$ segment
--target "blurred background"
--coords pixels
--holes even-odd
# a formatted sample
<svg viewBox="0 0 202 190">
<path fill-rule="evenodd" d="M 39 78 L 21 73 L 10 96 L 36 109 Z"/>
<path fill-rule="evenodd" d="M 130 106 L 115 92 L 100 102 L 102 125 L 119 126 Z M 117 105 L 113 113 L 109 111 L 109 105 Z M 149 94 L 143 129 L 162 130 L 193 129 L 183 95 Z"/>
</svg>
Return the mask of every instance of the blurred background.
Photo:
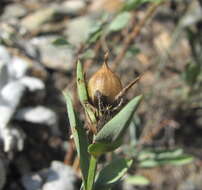
<svg viewBox="0 0 202 190">
<path fill-rule="evenodd" d="M 66 112 L 65 102 L 62 92 L 68 89 L 72 92 L 76 110 L 84 121 L 83 111 L 78 101 L 76 93 L 75 74 L 76 62 L 78 58 L 82 61 L 87 79 L 101 66 L 105 52 L 109 50 L 109 65 L 120 77 L 124 86 L 141 74 L 145 73 L 140 81 L 127 94 L 128 99 L 140 94 L 144 94 L 144 99 L 125 138 L 125 144 L 115 152 L 125 156 L 133 156 L 138 160 L 123 180 L 119 182 L 114 189 L 127 190 L 202 190 L 202 94 L 202 0 L 168 0 L 164 1 L 156 0 L 0 0 L 0 190 L 78 190 L 81 183 L 78 159 L 76 155 L 73 141 L 70 137 L 71 133 Z M 114 155 L 100 159 L 103 164 Z M 146 155 L 146 163 L 141 160 Z"/>
</svg>

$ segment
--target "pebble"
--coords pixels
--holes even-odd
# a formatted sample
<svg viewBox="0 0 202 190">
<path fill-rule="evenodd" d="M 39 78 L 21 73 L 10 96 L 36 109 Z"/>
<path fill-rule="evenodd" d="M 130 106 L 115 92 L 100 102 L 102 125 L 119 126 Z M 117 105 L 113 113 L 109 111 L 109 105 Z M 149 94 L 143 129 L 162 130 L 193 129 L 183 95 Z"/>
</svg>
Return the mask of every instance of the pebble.
<svg viewBox="0 0 202 190">
<path fill-rule="evenodd" d="M 4 142 L 4 151 L 6 152 L 10 152 L 14 150 L 21 151 L 23 150 L 24 144 L 25 135 L 23 131 L 21 129 L 17 128 L 16 128 L 13 126 L 8 126 L 8 127 L 3 129 L 2 131 L 1 129 L 2 138 Z"/>
<path fill-rule="evenodd" d="M 25 189 L 26 190 L 41 190 L 42 184 L 43 186 L 43 181 L 40 175 L 38 174 L 32 174 L 28 175 L 24 175 L 21 180 L 23 185 Z"/>
<path fill-rule="evenodd" d="M 71 167 L 66 165 L 59 161 L 52 161 L 51 167 L 46 171 L 46 181 L 42 188 L 42 190 L 57 190 L 55 189 L 62 190 L 76 190 L 75 185 L 76 179 L 77 181 L 76 175 L 72 168 Z"/>
<path fill-rule="evenodd" d="M 44 124 L 50 126 L 53 134 L 55 135 L 59 135 L 59 132 L 57 127 L 58 125 L 58 119 L 56 113 L 50 109 L 42 106 L 38 106 L 34 107 L 28 107 L 19 109 L 15 116 L 16 119 L 26 121 L 31 123 L 40 124 Z"/>
<path fill-rule="evenodd" d="M 72 15 L 76 15 L 82 12 L 86 6 L 85 2 L 80 0 L 71 0 L 69 1 L 69 0 L 62 3 L 62 7 L 67 11 L 65 12 Z"/>
<path fill-rule="evenodd" d="M 27 12 L 26 8 L 24 7 L 19 3 L 11 3 L 13 4 L 8 4 L 5 8 L 3 16 L 2 14 L 2 19 L 18 18 L 24 16 Z"/>
<path fill-rule="evenodd" d="M 80 43 L 85 42 L 85 41 L 87 38 L 93 24 L 93 21 L 91 17 L 87 16 L 81 16 L 83 17 L 78 17 L 74 19 L 72 19 L 69 23 L 67 27 L 68 27 L 67 31 L 65 32 L 67 33 L 69 42 L 77 46 L 79 46 Z"/>
<path fill-rule="evenodd" d="M 11 107 L 15 109 L 19 104 L 22 97 L 25 91 L 25 84 L 24 86 L 21 82 L 17 81 L 14 81 L 10 82 L 4 86 L 1 90 L 0 95 L 4 102 L 5 101 L 9 107 Z"/>
<path fill-rule="evenodd" d="M 22 59 L 18 57 L 13 57 L 12 61 L 8 64 L 8 68 L 10 76 L 15 79 L 18 79 L 23 77 L 23 75 L 24 77 L 29 67 L 29 63 L 23 59 Z"/>
<path fill-rule="evenodd" d="M 32 91 L 43 90 L 45 89 L 45 85 L 43 81 L 37 78 L 33 77 L 26 76 L 22 78 L 19 80 L 20 83 L 27 87 L 29 91 L 34 92 Z"/>
<path fill-rule="evenodd" d="M 41 54 L 41 60 L 45 67 L 46 66 L 48 68 L 60 71 L 67 71 L 72 69 L 73 67 L 74 58 L 73 55 L 73 51 L 70 47 L 66 46 L 57 47 L 52 44 L 52 42 L 58 38 L 58 36 L 50 36 L 48 37 L 39 37 L 35 38 L 30 42 L 33 44 L 38 48 Z"/>
<path fill-rule="evenodd" d="M 6 64 L 2 64 L 1 66 L 0 64 L 0 89 L 2 89 L 7 83 L 9 79 L 9 74 L 7 69 L 7 65 Z"/>
<path fill-rule="evenodd" d="M 49 8 L 44 8 L 36 11 L 30 14 L 24 18 L 22 19 L 21 24 L 24 27 L 28 30 L 30 31 L 35 30 L 41 26 L 43 24 L 53 19 L 55 15 L 56 11 L 56 8 L 52 7 L 47 7 Z"/>
<path fill-rule="evenodd" d="M 0 67 L 1 69 L 2 65 L 9 62 L 11 58 L 10 54 L 6 48 L 4 46 L 0 45 Z"/>
</svg>

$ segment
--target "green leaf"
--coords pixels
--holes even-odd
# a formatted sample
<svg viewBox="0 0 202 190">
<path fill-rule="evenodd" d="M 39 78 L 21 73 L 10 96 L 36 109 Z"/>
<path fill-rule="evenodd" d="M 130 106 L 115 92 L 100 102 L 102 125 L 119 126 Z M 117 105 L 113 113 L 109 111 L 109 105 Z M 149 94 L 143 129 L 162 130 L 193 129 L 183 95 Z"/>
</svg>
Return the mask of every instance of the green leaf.
<svg viewBox="0 0 202 190">
<path fill-rule="evenodd" d="M 155 160 L 149 159 L 151 160 L 144 160 L 139 163 L 139 167 L 144 168 L 150 168 L 155 167 L 159 165 L 159 163 Z"/>
<path fill-rule="evenodd" d="M 166 159 L 171 158 L 169 159 L 174 158 L 175 158 L 182 155 L 183 154 L 183 150 L 181 149 L 177 149 L 173 150 L 165 150 L 157 151 L 156 154 L 158 154 L 157 157 L 159 159 Z"/>
<path fill-rule="evenodd" d="M 97 23 L 99 24 L 95 24 L 91 29 L 88 35 L 87 42 L 87 43 L 92 44 L 90 43 L 94 43 L 101 37 L 103 30 L 103 24 L 101 23 Z"/>
<path fill-rule="evenodd" d="M 129 0 L 125 1 L 125 2 L 122 9 L 124 11 L 129 11 L 133 10 L 137 8 L 144 3 L 150 3 L 148 2 L 153 3 L 151 2 L 155 3 L 159 3 L 164 0 Z"/>
<path fill-rule="evenodd" d="M 52 42 L 53 45 L 57 46 L 61 46 L 68 45 L 66 46 L 71 46 L 73 45 L 69 43 L 65 38 L 61 37 L 60 37 L 56 39 Z"/>
<path fill-rule="evenodd" d="M 79 99 L 81 103 L 82 104 L 86 104 L 84 103 L 88 102 L 88 95 L 85 82 L 83 71 L 82 65 L 80 61 L 78 59 L 77 66 L 77 89 L 79 97 Z"/>
<path fill-rule="evenodd" d="M 104 187 L 109 186 L 115 183 L 123 177 L 131 166 L 133 162 L 134 161 L 130 159 L 120 158 L 115 160 L 114 160 L 100 171 L 96 177 L 95 185 L 95 189 L 101 189 Z"/>
<path fill-rule="evenodd" d="M 89 104 L 88 101 L 88 95 L 85 81 L 83 71 L 82 65 L 80 61 L 78 61 L 77 64 L 77 88 L 79 99 L 81 103 L 84 108 L 86 113 L 90 120 L 91 120 L 92 124 L 96 124 L 96 119 L 95 115 L 91 109 Z"/>
<path fill-rule="evenodd" d="M 125 131 L 128 127 L 133 117 L 134 113 L 138 107 L 142 99 L 142 95 L 141 95 L 134 98 L 117 114 L 108 122 L 102 128 L 95 137 L 95 142 L 112 143 L 119 139 L 121 137 L 122 137 Z"/>
<path fill-rule="evenodd" d="M 99 143 L 99 142 L 89 145 L 88 150 L 88 152 L 96 157 L 98 157 L 103 153 L 112 151 L 119 147 L 122 143 L 122 141 L 120 140 L 112 144 L 110 143 Z"/>
<path fill-rule="evenodd" d="M 133 118 L 133 115 L 142 99 L 142 96 L 138 96 L 134 98 L 125 106 L 125 107 L 108 122 L 104 125 L 102 129 L 98 132 L 94 139 L 94 144 L 90 145 L 88 149 L 89 153 L 93 154 L 100 155 L 105 152 L 112 151 L 114 150 L 121 145 L 122 138 L 127 128 L 128 128 L 132 118 Z"/>
<path fill-rule="evenodd" d="M 88 50 L 81 54 L 80 57 L 82 59 L 90 59 L 94 58 L 95 54 L 95 53 L 92 49 L 88 49 Z"/>
<path fill-rule="evenodd" d="M 150 150 L 145 151 L 141 151 L 138 156 L 139 164 L 140 167 L 148 168 L 165 165 L 167 164 L 176 165 L 181 165 L 189 163 L 193 161 L 193 157 L 189 155 L 184 154 L 182 149 L 177 149 L 173 150 L 160 150 L 154 151 Z"/>
<path fill-rule="evenodd" d="M 108 30 L 110 32 L 114 32 L 119 31 L 125 27 L 126 27 L 130 20 L 131 16 L 132 15 L 128 12 L 123 12 L 119 14 L 118 14 L 110 24 Z"/>
<path fill-rule="evenodd" d="M 188 64 L 186 67 L 186 69 L 184 73 L 182 74 L 185 76 L 183 76 L 186 82 L 190 85 L 191 85 L 195 84 L 199 75 L 201 71 L 201 69 L 200 65 L 195 63 L 190 63 L 192 64 Z"/>
<path fill-rule="evenodd" d="M 187 164 L 192 162 L 194 158 L 192 156 L 188 155 L 184 155 L 171 159 L 169 159 L 159 160 L 160 165 L 167 164 L 175 165 L 178 166 Z"/>
<path fill-rule="evenodd" d="M 150 183 L 150 181 L 146 178 L 144 176 L 138 175 L 134 175 L 136 176 L 129 176 L 124 180 L 128 183 L 134 185 L 143 186 L 151 184 Z"/>
<path fill-rule="evenodd" d="M 86 186 L 87 178 L 88 174 L 89 162 L 89 155 L 87 151 L 88 143 L 88 142 L 85 129 L 83 127 L 76 116 L 75 112 L 74 111 L 72 101 L 69 93 L 64 93 L 64 94 L 66 101 L 68 115 L 71 129 L 73 137 L 75 142 L 77 153 L 80 159 L 80 165 L 84 181 L 84 185 Z"/>
</svg>

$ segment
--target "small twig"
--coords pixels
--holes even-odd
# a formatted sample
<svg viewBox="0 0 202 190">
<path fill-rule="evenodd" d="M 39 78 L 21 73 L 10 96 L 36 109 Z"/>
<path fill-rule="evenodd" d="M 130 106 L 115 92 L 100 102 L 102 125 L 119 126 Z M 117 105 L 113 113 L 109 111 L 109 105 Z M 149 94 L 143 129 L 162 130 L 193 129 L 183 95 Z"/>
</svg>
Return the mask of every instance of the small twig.
<svg viewBox="0 0 202 190">
<path fill-rule="evenodd" d="M 142 29 L 145 25 L 147 22 L 151 17 L 158 7 L 162 5 L 160 4 L 163 4 L 163 2 L 159 2 L 161 3 L 155 3 L 150 6 L 147 11 L 144 18 L 135 26 L 134 27 L 131 33 L 128 34 L 127 39 L 126 37 L 123 43 L 123 47 L 120 52 L 115 59 L 113 63 L 113 67 L 117 67 L 117 64 L 121 62 L 123 59 L 131 43 L 140 33 Z"/>
<path fill-rule="evenodd" d="M 139 81 L 144 74 L 145 73 L 142 74 L 129 83 L 126 87 L 125 86 L 117 96 L 116 94 L 115 101 L 116 101 L 120 100 L 132 86 Z"/>
</svg>

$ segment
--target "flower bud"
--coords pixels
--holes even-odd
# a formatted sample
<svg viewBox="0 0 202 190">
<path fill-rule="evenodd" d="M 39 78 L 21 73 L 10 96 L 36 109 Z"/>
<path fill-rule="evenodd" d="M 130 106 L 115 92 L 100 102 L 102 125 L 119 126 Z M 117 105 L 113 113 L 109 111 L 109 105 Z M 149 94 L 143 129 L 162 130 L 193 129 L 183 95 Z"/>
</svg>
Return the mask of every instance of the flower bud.
<svg viewBox="0 0 202 190">
<path fill-rule="evenodd" d="M 103 103 L 108 105 L 113 103 L 116 95 L 122 90 L 122 86 L 121 82 L 119 78 L 109 67 L 107 61 L 108 55 L 106 55 L 105 58 L 105 60 L 102 66 L 90 79 L 88 83 L 88 93 L 91 100 L 94 105 L 98 105 L 98 99 L 97 94 L 100 93 L 103 98 L 104 96 L 104 102 Z"/>
</svg>

